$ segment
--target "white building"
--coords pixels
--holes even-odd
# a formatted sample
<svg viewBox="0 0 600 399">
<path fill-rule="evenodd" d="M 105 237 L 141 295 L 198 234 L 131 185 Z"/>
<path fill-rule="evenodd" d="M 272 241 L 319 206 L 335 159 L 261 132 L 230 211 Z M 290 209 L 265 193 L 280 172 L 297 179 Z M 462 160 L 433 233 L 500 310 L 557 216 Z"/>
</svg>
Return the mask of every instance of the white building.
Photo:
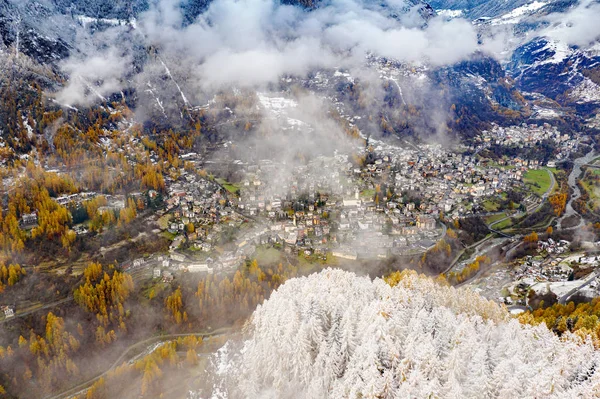
<svg viewBox="0 0 600 399">
<path fill-rule="evenodd" d="M 5 317 L 6 319 L 14 317 L 14 311 L 11 307 L 7 306 L 3 306 L 2 309 L 3 312 L 4 310 Z"/>
<path fill-rule="evenodd" d="M 212 269 L 207 266 L 209 265 L 205 263 L 201 263 L 199 264 L 192 264 L 188 265 L 187 270 L 188 268 L 188 272 L 195 273 L 201 272 L 212 273 Z"/>
</svg>

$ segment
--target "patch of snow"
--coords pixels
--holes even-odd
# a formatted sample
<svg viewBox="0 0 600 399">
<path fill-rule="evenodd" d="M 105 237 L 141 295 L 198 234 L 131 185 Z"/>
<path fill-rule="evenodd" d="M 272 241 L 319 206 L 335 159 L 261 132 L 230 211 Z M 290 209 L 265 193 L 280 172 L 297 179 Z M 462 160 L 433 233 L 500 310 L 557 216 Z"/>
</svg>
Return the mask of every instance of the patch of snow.
<svg viewBox="0 0 600 399">
<path fill-rule="evenodd" d="M 27 131 L 27 134 L 29 139 L 33 139 L 34 135 L 33 128 L 29 125 L 28 120 L 28 118 L 24 115 L 22 115 L 22 117 L 23 123 Z"/>
<path fill-rule="evenodd" d="M 286 109 L 293 108 L 297 107 L 297 102 L 293 100 L 282 97 L 272 97 L 264 93 L 256 92 L 260 103 L 265 109 L 270 110 L 274 114 L 278 116 L 284 113 Z"/>
<path fill-rule="evenodd" d="M 150 87 L 151 88 L 144 90 L 147 92 L 151 94 L 155 99 L 158 105 L 161 110 L 163 115 L 166 117 L 166 114 L 165 109 L 162 103 L 162 102 L 156 94 L 154 89 L 150 82 L 147 82 L 148 87 Z"/>
<path fill-rule="evenodd" d="M 163 58 L 158 57 L 166 72 L 169 77 L 175 85 L 177 88 L 186 106 L 189 105 L 189 102 L 184 94 L 181 89 L 179 85 L 175 80 L 172 75 L 169 69 L 165 63 L 162 59 Z"/>
<path fill-rule="evenodd" d="M 344 77 L 349 81 L 353 83 L 354 83 L 354 78 L 348 73 L 341 72 L 338 70 L 336 70 L 334 74 L 334 77 Z"/>
<path fill-rule="evenodd" d="M 103 96 L 95 89 L 93 85 L 88 82 L 84 77 L 80 75 L 76 76 L 84 83 L 89 90 L 103 101 L 106 101 L 106 98 Z"/>
<path fill-rule="evenodd" d="M 83 15 L 78 15 L 74 18 L 84 25 L 88 25 L 94 23 L 102 23 L 107 25 L 116 26 L 123 26 L 129 24 L 130 22 L 126 20 L 113 19 L 101 18 L 95 18 Z"/>
<path fill-rule="evenodd" d="M 554 53 L 552 57 L 549 58 L 538 63 L 540 65 L 546 64 L 553 63 L 553 64 L 562 62 L 566 58 L 571 55 L 572 51 L 566 43 L 561 42 L 553 40 L 549 40 L 547 44 L 542 48 L 533 52 L 533 55 L 543 52 L 550 51 Z"/>
<path fill-rule="evenodd" d="M 442 10 L 435 10 L 438 15 L 449 19 L 458 18 L 462 17 L 464 13 L 464 10 L 463 10 L 462 10 L 440 9 Z"/>
<path fill-rule="evenodd" d="M 54 99 L 50 100 L 54 103 L 72 110 L 77 111 L 78 111 L 78 109 L 68 104 L 64 104 L 59 102 Z"/>
<path fill-rule="evenodd" d="M 578 104 L 593 102 L 600 102 L 600 87 L 589 79 L 585 78 L 581 83 L 571 90 L 569 97 L 577 101 Z"/>
<path fill-rule="evenodd" d="M 560 117 L 564 114 L 556 110 L 548 108 L 546 108 L 535 105 L 533 108 L 534 114 L 534 118 L 547 119 L 555 119 Z"/>
<path fill-rule="evenodd" d="M 521 6 L 502 16 L 493 20 L 491 23 L 492 25 L 511 24 L 516 24 L 520 22 L 523 17 L 529 15 L 539 9 L 545 6 L 548 3 L 539 1 L 534 1 L 534 2 Z"/>
</svg>

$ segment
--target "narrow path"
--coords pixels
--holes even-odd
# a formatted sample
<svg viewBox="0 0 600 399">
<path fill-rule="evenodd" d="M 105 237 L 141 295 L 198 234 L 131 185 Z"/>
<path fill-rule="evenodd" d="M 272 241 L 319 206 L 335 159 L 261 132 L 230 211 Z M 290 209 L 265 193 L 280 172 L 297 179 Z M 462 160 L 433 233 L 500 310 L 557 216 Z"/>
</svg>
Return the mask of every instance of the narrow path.
<svg viewBox="0 0 600 399">
<path fill-rule="evenodd" d="M 0 320 L 0 324 L 12 321 L 18 318 L 23 317 L 36 312 L 54 307 L 73 300 L 73 297 L 68 297 L 39 307 L 19 313 L 16 313 L 13 317 L 7 318 Z"/>
</svg>

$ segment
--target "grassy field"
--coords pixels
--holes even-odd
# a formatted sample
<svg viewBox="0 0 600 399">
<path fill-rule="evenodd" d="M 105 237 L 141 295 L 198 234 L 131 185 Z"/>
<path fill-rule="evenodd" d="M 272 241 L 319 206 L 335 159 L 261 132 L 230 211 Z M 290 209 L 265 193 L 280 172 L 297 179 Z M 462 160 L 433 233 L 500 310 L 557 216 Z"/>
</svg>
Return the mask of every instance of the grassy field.
<svg viewBox="0 0 600 399">
<path fill-rule="evenodd" d="M 215 180 L 217 182 L 223 186 L 227 191 L 233 194 L 237 194 L 239 191 L 240 186 L 229 182 L 224 179 L 220 178 L 219 178 Z"/>
<path fill-rule="evenodd" d="M 600 205 L 600 198 L 598 194 L 599 190 L 598 187 L 594 185 L 594 180 L 600 173 L 600 169 L 588 169 L 585 174 L 584 177 L 580 182 L 582 187 L 587 193 L 589 197 L 589 206 L 596 210 Z"/>
<path fill-rule="evenodd" d="M 257 261 L 259 265 L 269 265 L 278 263 L 282 256 L 282 252 L 274 248 L 257 247 L 254 257 Z"/>
<path fill-rule="evenodd" d="M 373 189 L 369 189 L 367 190 L 363 190 L 360 194 L 361 197 L 364 197 L 370 199 L 368 200 L 372 200 L 374 198 L 376 191 Z"/>
<path fill-rule="evenodd" d="M 516 168 L 516 166 L 512 165 L 500 165 L 499 163 L 491 161 L 487 164 L 491 167 L 494 167 L 500 169 L 507 170 L 511 170 Z"/>
<path fill-rule="evenodd" d="M 172 218 L 172 215 L 170 214 L 166 214 L 164 215 L 158 219 L 158 224 L 160 228 L 160 229 L 165 230 L 168 228 L 169 223 Z"/>
<path fill-rule="evenodd" d="M 176 236 L 176 234 L 168 232 L 169 231 L 165 231 L 160 234 L 164 236 L 164 237 L 170 240 L 173 240 Z"/>
<path fill-rule="evenodd" d="M 541 197 L 549 188 L 551 184 L 551 179 L 548 173 L 545 169 L 532 170 L 527 171 L 525 175 L 523 180 L 528 187 L 535 193 Z"/>
<path fill-rule="evenodd" d="M 488 225 L 501 219 L 505 217 L 507 215 L 504 213 L 500 213 L 502 214 L 493 215 L 485 218 L 485 221 Z"/>
<path fill-rule="evenodd" d="M 300 270 L 304 273 L 308 273 L 320 270 L 326 266 L 334 267 L 340 264 L 340 260 L 334 257 L 331 253 L 327 253 L 326 259 L 322 259 L 314 255 L 307 257 L 300 253 L 297 258 L 299 263 L 298 265 Z"/>
<path fill-rule="evenodd" d="M 494 200 L 488 199 L 484 201 L 483 201 L 482 205 L 484 209 L 488 212 L 494 212 L 499 210 L 500 206 L 500 204 Z"/>
<path fill-rule="evenodd" d="M 496 230 L 502 230 L 511 226 L 513 223 L 511 218 L 509 218 L 493 226 L 492 227 Z"/>
</svg>

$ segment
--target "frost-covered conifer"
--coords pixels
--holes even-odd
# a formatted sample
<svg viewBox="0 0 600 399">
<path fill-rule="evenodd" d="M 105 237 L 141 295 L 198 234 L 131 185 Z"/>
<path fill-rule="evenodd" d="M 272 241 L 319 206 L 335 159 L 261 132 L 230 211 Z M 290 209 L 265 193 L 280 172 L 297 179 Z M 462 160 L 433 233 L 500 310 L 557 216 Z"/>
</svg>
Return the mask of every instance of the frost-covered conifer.
<svg viewBox="0 0 600 399">
<path fill-rule="evenodd" d="M 597 397 L 600 393 L 600 355 L 590 342 L 567 334 L 560 338 L 543 326 L 523 325 L 509 317 L 505 309 L 470 292 L 440 286 L 425 278 L 409 275 L 393 288 L 380 279 L 373 280 L 338 270 L 326 270 L 321 273 L 288 281 L 256 310 L 250 322 L 248 335 L 238 351 L 223 351 L 215 361 L 225 378 L 216 384 L 220 396 L 225 392 L 229 398 L 296 398 L 300 399 L 341 398 L 552 398 Z"/>
</svg>

